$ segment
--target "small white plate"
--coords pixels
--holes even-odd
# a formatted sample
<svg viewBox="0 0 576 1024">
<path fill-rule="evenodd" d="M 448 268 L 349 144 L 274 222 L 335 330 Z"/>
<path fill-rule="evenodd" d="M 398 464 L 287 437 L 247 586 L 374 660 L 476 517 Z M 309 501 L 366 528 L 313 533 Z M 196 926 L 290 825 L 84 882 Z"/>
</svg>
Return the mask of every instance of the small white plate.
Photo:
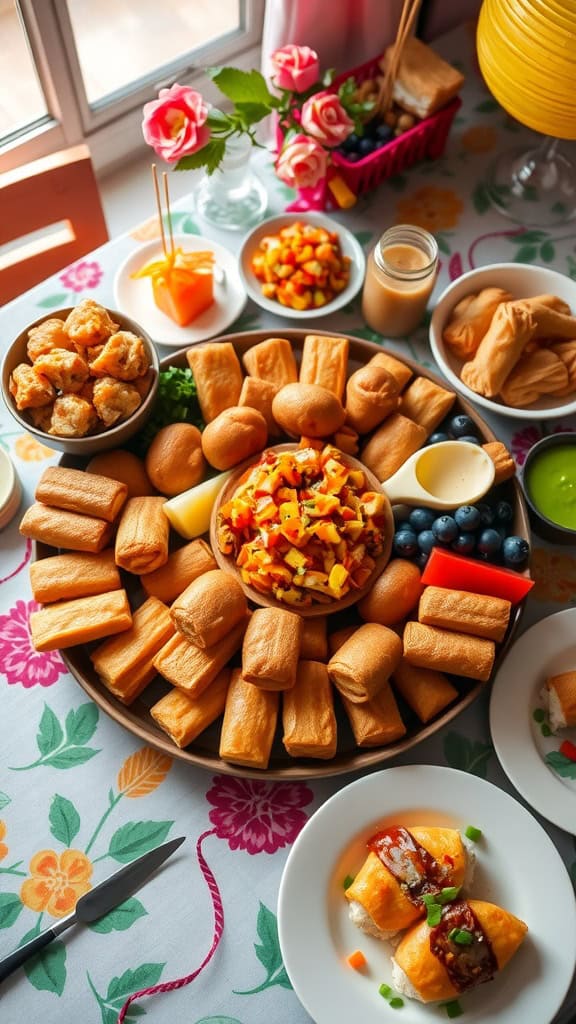
<svg viewBox="0 0 576 1024">
<path fill-rule="evenodd" d="M 283 318 L 299 320 L 307 320 L 326 316 L 343 307 L 358 293 L 364 281 L 366 261 L 362 247 L 352 233 L 340 224 L 322 213 L 314 212 L 286 213 L 268 219 L 252 230 L 244 239 L 240 253 L 240 274 L 249 297 L 260 307 Z M 318 226 L 338 233 L 342 254 L 351 258 L 349 282 L 345 289 L 329 302 L 320 307 L 301 311 L 293 309 L 262 295 L 260 282 L 255 276 L 250 267 L 251 258 L 263 237 L 276 234 L 283 228 L 298 221 Z"/>
<path fill-rule="evenodd" d="M 114 292 L 116 308 L 143 325 L 157 344 L 173 347 L 182 347 L 219 335 L 237 318 L 244 308 L 247 298 L 238 270 L 238 257 L 221 245 L 198 235 L 174 235 L 174 245 L 188 252 L 211 250 L 215 255 L 214 303 L 187 327 L 180 327 L 154 304 L 151 282 L 148 278 L 135 279 L 131 276 L 153 259 L 162 257 L 162 245 L 160 239 L 147 243 L 133 252 L 118 269 L 114 283 Z"/>
<path fill-rule="evenodd" d="M 342 885 L 344 877 L 356 874 L 366 855 L 365 841 L 384 823 L 437 824 L 463 828 L 470 823 L 482 829 L 482 839 L 476 844 L 477 858 L 475 877 L 470 895 L 497 903 L 528 923 L 529 935 L 501 976 L 460 998 L 466 1024 L 518 1024 L 523 1021 L 550 1024 L 570 986 L 576 953 L 576 904 L 572 884 L 560 856 L 549 837 L 531 814 L 508 794 L 476 776 L 444 767 L 411 765 L 381 771 L 353 782 L 321 806 L 303 829 L 290 852 L 281 881 L 278 914 L 279 936 L 284 965 L 298 997 L 316 1024 L 380 1024 L 391 1016 L 378 990 L 381 983 L 391 984 L 390 946 L 364 934 L 349 921 Z M 402 1024 L 431 1024 L 446 1019 L 445 1011 L 403 997 Z M 346 956 L 360 948 L 367 959 L 367 971 L 357 972 L 347 965 Z"/>
<path fill-rule="evenodd" d="M 541 718 L 543 706 L 540 695 L 547 676 L 576 669 L 576 608 L 571 608 L 544 618 L 529 629 L 514 643 L 501 665 L 494 681 L 490 705 L 490 727 L 495 750 L 505 772 L 519 792 L 531 806 L 545 818 L 564 830 L 576 835 L 576 779 L 561 776 L 546 760 L 547 755 L 558 751 L 562 740 L 569 739 L 576 743 L 576 729 L 564 729 L 558 735 L 542 735 L 542 725 L 547 726 L 547 721 L 539 722 L 534 719 L 534 711 Z"/>
</svg>

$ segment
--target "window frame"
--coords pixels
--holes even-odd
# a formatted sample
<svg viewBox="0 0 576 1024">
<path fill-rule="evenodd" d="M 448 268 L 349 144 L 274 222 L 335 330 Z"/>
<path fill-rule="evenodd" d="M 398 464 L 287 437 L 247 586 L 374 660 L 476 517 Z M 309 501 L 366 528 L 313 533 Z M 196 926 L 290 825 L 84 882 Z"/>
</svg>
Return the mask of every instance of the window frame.
<svg viewBox="0 0 576 1024">
<path fill-rule="evenodd" d="M 142 104 L 156 97 L 159 89 L 176 81 L 197 87 L 209 102 L 223 99 L 202 70 L 206 66 L 229 63 L 244 70 L 259 65 L 260 59 L 265 0 L 240 0 L 243 25 L 241 29 L 187 54 L 160 69 L 156 69 L 132 88 L 121 90 L 112 99 L 90 107 L 86 96 L 68 8 L 67 0 L 18 0 L 20 11 L 49 113 L 0 148 L 0 172 L 6 171 L 65 147 L 83 142 L 89 145 L 96 171 L 110 170 L 124 163 L 145 148 L 141 130 Z"/>
</svg>

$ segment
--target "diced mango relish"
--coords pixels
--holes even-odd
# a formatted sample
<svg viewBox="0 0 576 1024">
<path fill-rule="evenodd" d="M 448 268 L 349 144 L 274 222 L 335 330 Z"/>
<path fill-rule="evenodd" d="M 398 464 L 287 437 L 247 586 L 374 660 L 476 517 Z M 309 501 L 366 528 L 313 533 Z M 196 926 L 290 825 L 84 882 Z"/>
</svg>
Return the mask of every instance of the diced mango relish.
<svg viewBox="0 0 576 1024">
<path fill-rule="evenodd" d="M 311 605 L 313 601 L 328 603 L 366 585 L 385 546 L 386 500 L 384 494 L 369 489 L 363 470 L 349 466 L 341 452 L 329 444 L 321 450 L 310 447 L 278 452 L 265 451 L 257 463 L 246 472 L 232 496 L 218 511 L 217 542 L 221 552 L 234 557 L 244 582 L 260 592 L 296 608 Z"/>
<path fill-rule="evenodd" d="M 304 222 L 298 221 L 280 230 L 277 235 L 263 237 L 251 259 L 251 269 L 261 284 L 262 294 L 267 298 L 275 300 L 285 306 L 301 311 L 326 305 L 349 284 L 351 258 L 342 255 L 338 233 Z"/>
</svg>

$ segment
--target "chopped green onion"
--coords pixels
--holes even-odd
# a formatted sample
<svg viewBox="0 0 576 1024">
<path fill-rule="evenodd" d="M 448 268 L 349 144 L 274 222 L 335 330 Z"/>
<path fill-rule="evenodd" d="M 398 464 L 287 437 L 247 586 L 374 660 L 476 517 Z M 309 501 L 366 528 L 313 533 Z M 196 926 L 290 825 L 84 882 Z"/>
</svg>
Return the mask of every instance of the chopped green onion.
<svg viewBox="0 0 576 1024">
<path fill-rule="evenodd" d="M 442 888 L 440 892 L 435 895 L 435 901 L 440 904 L 443 905 L 456 899 L 459 894 L 461 887 L 453 886 Z"/>
<path fill-rule="evenodd" d="M 432 894 L 424 894 L 422 898 L 427 911 L 427 915 L 426 919 L 427 923 L 430 927 L 434 927 L 439 924 L 441 920 L 442 910 L 441 905 L 437 902 Z"/>
<path fill-rule="evenodd" d="M 448 933 L 448 939 L 453 942 L 460 945 L 470 945 L 474 942 L 474 937 L 472 933 L 466 929 L 454 928 Z"/>
<path fill-rule="evenodd" d="M 390 1007 L 395 1009 L 404 1007 L 404 1001 L 399 997 L 393 997 L 389 1002 Z"/>
<path fill-rule="evenodd" d="M 346 890 L 351 886 L 354 881 L 354 876 L 348 875 L 345 876 L 345 877 L 342 884 L 344 890 Z"/>
<path fill-rule="evenodd" d="M 472 825 L 468 825 L 465 830 L 465 837 L 475 842 L 479 840 L 482 836 L 482 830 Z"/>
<path fill-rule="evenodd" d="M 546 714 L 544 708 L 536 708 L 533 712 L 533 719 L 538 723 L 543 722 Z"/>
<path fill-rule="evenodd" d="M 453 1019 L 463 1015 L 463 1010 L 461 1006 L 457 1000 L 456 1000 L 443 1004 L 448 1018 Z"/>
<path fill-rule="evenodd" d="M 391 996 L 393 991 L 389 985 L 382 983 L 379 988 L 379 994 L 383 997 L 387 999 Z"/>
</svg>

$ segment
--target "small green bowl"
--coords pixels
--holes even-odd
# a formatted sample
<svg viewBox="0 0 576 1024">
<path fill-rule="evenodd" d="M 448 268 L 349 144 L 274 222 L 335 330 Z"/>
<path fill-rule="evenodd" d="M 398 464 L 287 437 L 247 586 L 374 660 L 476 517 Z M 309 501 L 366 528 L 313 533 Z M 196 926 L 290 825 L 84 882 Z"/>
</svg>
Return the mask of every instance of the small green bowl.
<svg viewBox="0 0 576 1024">
<path fill-rule="evenodd" d="M 532 446 L 527 455 L 523 468 L 520 480 L 528 509 L 530 522 L 534 532 L 544 539 L 556 544 L 576 545 L 576 528 L 567 527 L 557 523 L 544 514 L 538 506 L 530 490 L 529 483 L 529 471 L 543 451 L 570 445 L 576 450 L 576 432 L 563 432 L 546 436 Z M 576 478 L 576 454 L 575 456 L 574 474 Z"/>
</svg>

